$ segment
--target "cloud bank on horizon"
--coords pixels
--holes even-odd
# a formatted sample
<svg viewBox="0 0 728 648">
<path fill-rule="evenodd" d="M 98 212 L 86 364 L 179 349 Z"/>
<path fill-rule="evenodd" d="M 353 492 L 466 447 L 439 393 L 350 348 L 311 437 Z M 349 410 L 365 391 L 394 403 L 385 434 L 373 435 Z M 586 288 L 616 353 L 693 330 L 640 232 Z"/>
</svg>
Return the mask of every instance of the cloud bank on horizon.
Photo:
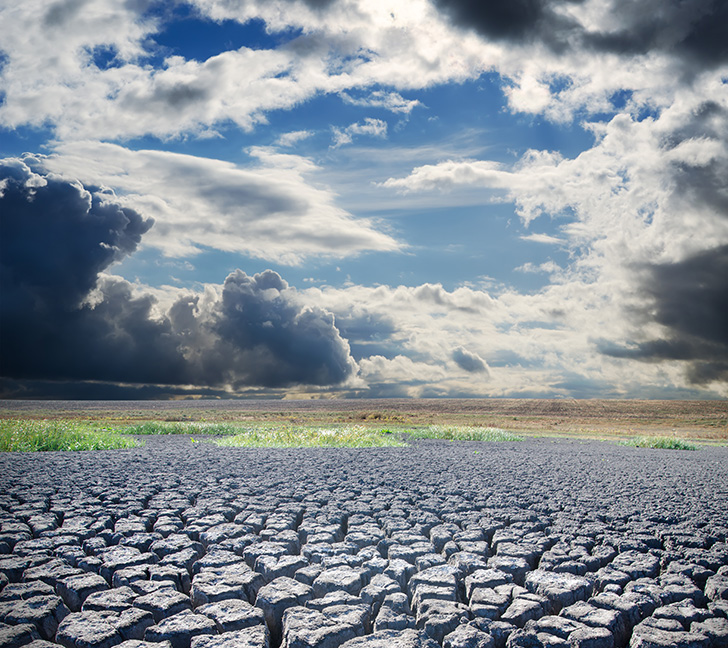
<svg viewBox="0 0 728 648">
<path fill-rule="evenodd" d="M 217 396 L 583 397 L 722 398 L 728 396 L 728 150 L 728 4 L 719 0 L 499 0 L 190 0 L 186 2 L 91 0 L 9 0 L 0 11 L 0 178 L 0 397 L 78 398 Z"/>
</svg>

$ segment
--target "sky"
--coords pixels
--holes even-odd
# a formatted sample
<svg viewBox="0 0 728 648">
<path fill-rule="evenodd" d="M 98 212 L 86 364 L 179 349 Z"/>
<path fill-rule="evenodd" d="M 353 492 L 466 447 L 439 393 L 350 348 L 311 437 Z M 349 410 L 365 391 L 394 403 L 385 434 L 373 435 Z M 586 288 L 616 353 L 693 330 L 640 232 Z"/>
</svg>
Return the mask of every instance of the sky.
<svg viewBox="0 0 728 648">
<path fill-rule="evenodd" d="M 368 397 L 725 398 L 728 392 L 728 3 L 722 0 L 346 0 L 6 0 L 0 4 L 0 381 L 0 398 Z"/>
</svg>

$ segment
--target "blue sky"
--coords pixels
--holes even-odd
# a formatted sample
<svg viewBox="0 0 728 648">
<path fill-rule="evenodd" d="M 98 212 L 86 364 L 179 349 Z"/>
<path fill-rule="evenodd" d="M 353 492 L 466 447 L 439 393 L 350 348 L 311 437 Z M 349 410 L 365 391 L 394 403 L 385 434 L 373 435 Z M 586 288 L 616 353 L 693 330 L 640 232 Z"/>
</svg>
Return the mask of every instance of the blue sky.
<svg viewBox="0 0 728 648">
<path fill-rule="evenodd" d="M 728 393 L 728 48 L 716 24 L 725 24 L 726 5 L 716 1 L 538 0 L 484 3 L 469 0 L 197 0 L 181 2 L 93 0 L 11 1 L 0 8 L 0 98 L 0 280 L 0 394 L 5 397 L 491 397 L 722 398 Z"/>
</svg>

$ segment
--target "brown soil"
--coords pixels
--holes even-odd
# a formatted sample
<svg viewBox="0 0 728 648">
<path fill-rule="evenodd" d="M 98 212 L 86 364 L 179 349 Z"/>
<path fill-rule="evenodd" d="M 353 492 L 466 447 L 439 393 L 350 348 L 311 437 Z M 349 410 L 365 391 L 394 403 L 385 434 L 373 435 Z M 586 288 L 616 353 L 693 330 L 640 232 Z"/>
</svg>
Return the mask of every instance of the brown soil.
<svg viewBox="0 0 728 648">
<path fill-rule="evenodd" d="M 602 438 L 624 438 L 642 435 L 672 436 L 709 442 L 728 442 L 728 401 L 586 400 L 487 399 L 373 399 L 367 400 L 239 400 L 151 401 L 0 401 L 0 418 L 67 418 L 102 421 L 108 424 L 124 424 L 148 421 L 192 421 L 217 422 L 258 421 L 315 424 L 351 423 L 396 427 L 444 424 L 498 427 L 530 435 Z"/>
</svg>

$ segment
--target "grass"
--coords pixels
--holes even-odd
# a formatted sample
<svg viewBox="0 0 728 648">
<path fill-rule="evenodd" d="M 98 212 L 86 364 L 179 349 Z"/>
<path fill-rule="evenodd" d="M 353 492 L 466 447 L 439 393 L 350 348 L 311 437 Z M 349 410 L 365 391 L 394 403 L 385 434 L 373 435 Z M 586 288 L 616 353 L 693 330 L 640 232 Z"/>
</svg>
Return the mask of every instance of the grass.
<svg viewBox="0 0 728 648">
<path fill-rule="evenodd" d="M 464 441 L 483 441 L 488 442 L 521 441 L 523 437 L 503 429 L 491 427 L 457 426 L 432 425 L 421 429 L 408 430 L 407 434 L 414 438 L 439 439 L 443 440 Z"/>
<path fill-rule="evenodd" d="M 185 435 L 192 434 L 212 436 L 219 436 L 234 435 L 240 433 L 240 426 L 235 425 L 228 423 L 207 423 L 185 422 L 169 422 L 149 421 L 144 423 L 124 427 L 121 431 L 125 434 L 138 435 Z"/>
<path fill-rule="evenodd" d="M 130 425 L 106 424 L 99 421 L 81 421 L 70 419 L 10 419 L 0 420 L 0 452 L 15 451 L 25 452 L 63 450 L 99 450 L 136 447 L 138 443 L 131 435 L 189 435 L 192 443 L 211 442 L 223 447 L 401 447 L 407 445 L 407 441 L 421 439 L 435 439 L 453 441 L 503 442 L 524 440 L 522 436 L 501 428 L 463 425 L 435 425 L 406 427 L 399 424 L 386 429 L 372 426 L 376 418 L 363 424 L 339 424 L 321 425 L 278 422 L 220 422 L 149 421 Z M 621 442 L 625 446 L 661 449 L 696 450 L 698 446 L 681 438 L 666 436 L 638 436 Z"/>
<path fill-rule="evenodd" d="M 362 424 L 321 425 L 264 422 L 260 423 L 222 423 L 163 421 L 150 421 L 124 426 L 66 419 L 52 420 L 30 420 L 8 419 L 0 421 L 0 451 L 96 450 L 134 447 L 138 444 L 133 435 L 189 435 L 192 443 L 211 442 L 223 447 L 403 447 L 408 439 L 437 439 L 457 441 L 519 441 L 522 437 L 501 429 L 488 427 L 433 425 L 413 428 L 395 427 L 388 429 Z"/>
<path fill-rule="evenodd" d="M 238 435 L 214 441 L 218 446 L 257 447 L 265 446 L 276 447 L 398 447 L 407 446 L 406 439 L 436 439 L 458 441 L 520 441 L 523 437 L 495 428 L 483 428 L 464 426 L 445 426 L 435 425 L 422 428 L 403 428 L 381 429 L 358 425 L 331 426 L 324 428 L 312 426 L 269 426 L 250 426 Z"/>
<path fill-rule="evenodd" d="M 322 428 L 307 426 L 251 426 L 240 430 L 238 434 L 213 441 L 219 446 L 228 447 L 395 447 L 401 447 L 406 445 L 399 437 L 388 430 L 379 430 L 362 426 L 352 425 Z"/>
<path fill-rule="evenodd" d="M 137 447 L 139 444 L 132 438 L 108 428 L 101 428 L 97 425 L 65 420 L 11 420 L 0 420 L 0 452 L 30 452 L 62 450 L 66 451 L 101 450 Z"/>
<path fill-rule="evenodd" d="M 621 442 L 622 445 L 645 448 L 681 450 L 697 450 L 697 446 L 682 439 L 671 437 L 659 436 L 651 437 L 641 436 Z"/>
</svg>

